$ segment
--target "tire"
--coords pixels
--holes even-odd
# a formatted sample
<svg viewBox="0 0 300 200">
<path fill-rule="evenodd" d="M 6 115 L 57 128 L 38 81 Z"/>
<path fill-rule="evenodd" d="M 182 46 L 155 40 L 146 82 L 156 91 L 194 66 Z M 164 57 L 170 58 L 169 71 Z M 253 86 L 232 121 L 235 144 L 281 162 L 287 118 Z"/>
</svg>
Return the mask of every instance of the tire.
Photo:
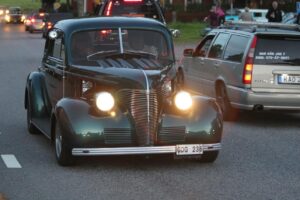
<svg viewBox="0 0 300 200">
<path fill-rule="evenodd" d="M 33 34 L 31 33 L 33 33 L 33 29 L 31 27 L 29 30 L 29 33 Z"/>
<path fill-rule="evenodd" d="M 28 102 L 27 109 L 27 128 L 29 133 L 32 134 L 40 134 L 40 132 L 35 126 L 32 122 L 32 112 L 31 101 L 29 97 L 29 94 L 27 94 L 27 104 Z"/>
<path fill-rule="evenodd" d="M 222 111 L 224 121 L 230 121 L 236 119 L 237 115 L 237 110 L 232 107 L 228 98 L 226 89 L 224 85 L 223 84 L 219 84 L 216 88 L 216 100 L 220 107 Z"/>
<path fill-rule="evenodd" d="M 74 159 L 71 153 L 71 148 L 69 148 L 62 133 L 61 127 L 58 121 L 55 124 L 55 136 L 54 140 L 55 148 L 55 156 L 57 161 L 59 165 L 64 166 L 69 166 L 73 164 L 74 163 Z"/>
<path fill-rule="evenodd" d="M 219 152 L 220 151 L 211 151 L 209 152 L 205 152 L 199 160 L 199 162 L 204 163 L 212 163 L 217 159 Z"/>
</svg>

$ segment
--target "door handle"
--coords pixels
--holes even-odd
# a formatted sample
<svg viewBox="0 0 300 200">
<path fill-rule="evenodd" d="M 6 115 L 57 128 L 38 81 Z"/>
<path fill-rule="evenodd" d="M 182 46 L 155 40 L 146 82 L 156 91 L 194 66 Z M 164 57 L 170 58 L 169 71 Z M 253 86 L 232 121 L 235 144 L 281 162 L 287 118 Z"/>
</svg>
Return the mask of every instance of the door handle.
<svg viewBox="0 0 300 200">
<path fill-rule="evenodd" d="M 214 63 L 214 67 L 216 68 L 220 66 L 220 63 Z"/>
</svg>

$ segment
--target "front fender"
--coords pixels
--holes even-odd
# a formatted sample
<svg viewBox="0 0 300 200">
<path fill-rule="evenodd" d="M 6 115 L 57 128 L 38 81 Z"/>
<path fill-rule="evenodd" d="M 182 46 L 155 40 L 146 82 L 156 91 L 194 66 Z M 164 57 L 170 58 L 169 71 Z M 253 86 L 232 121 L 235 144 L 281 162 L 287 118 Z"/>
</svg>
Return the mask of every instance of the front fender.
<svg viewBox="0 0 300 200">
<path fill-rule="evenodd" d="M 32 72 L 28 75 L 27 80 L 25 96 L 25 108 L 27 109 L 31 109 L 31 113 L 33 118 L 41 118 L 49 116 L 51 108 L 51 105 L 49 104 L 48 97 L 45 85 L 45 78 L 43 74 L 39 72 Z M 30 108 L 27 106 L 30 105 Z"/>
<path fill-rule="evenodd" d="M 185 113 L 181 113 L 177 111 L 172 112 L 168 112 L 168 114 L 165 114 L 162 120 L 162 127 L 171 127 L 175 125 L 179 127 L 185 127 L 186 132 L 185 135 L 185 143 L 217 143 L 221 141 L 223 126 L 223 122 L 221 110 L 214 100 L 210 98 L 201 96 L 193 96 L 193 107 L 189 112 Z M 176 110 L 175 105 L 173 105 L 173 110 Z"/>
<path fill-rule="evenodd" d="M 115 111 L 115 115 L 111 115 L 104 113 L 95 112 L 94 107 L 93 107 L 85 101 L 81 99 L 63 98 L 57 104 L 55 110 L 56 121 L 60 124 L 65 136 L 71 144 L 78 146 L 86 145 L 93 146 L 101 146 L 105 145 L 105 129 L 113 127 L 115 129 L 126 129 L 130 131 L 131 127 L 128 116 L 117 109 Z"/>
</svg>

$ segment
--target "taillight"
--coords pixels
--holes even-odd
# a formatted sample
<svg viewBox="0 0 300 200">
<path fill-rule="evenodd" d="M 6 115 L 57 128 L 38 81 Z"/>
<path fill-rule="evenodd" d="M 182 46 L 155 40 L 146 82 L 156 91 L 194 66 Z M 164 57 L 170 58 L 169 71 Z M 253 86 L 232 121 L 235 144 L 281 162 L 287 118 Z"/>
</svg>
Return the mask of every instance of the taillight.
<svg viewBox="0 0 300 200">
<path fill-rule="evenodd" d="M 246 58 L 245 63 L 243 75 L 243 83 L 246 84 L 251 84 L 252 80 L 253 63 L 254 59 L 254 54 L 257 41 L 257 37 L 255 36 L 252 41 L 249 51 Z"/>
<path fill-rule="evenodd" d="M 50 29 L 52 28 L 52 23 L 50 22 L 47 23 L 47 28 Z"/>
<path fill-rule="evenodd" d="M 106 16 L 110 16 L 111 14 L 112 5 L 112 1 L 110 1 L 107 8 L 105 15 Z"/>
<path fill-rule="evenodd" d="M 35 21 L 35 19 L 33 17 L 31 20 L 31 23 L 34 23 Z"/>
</svg>

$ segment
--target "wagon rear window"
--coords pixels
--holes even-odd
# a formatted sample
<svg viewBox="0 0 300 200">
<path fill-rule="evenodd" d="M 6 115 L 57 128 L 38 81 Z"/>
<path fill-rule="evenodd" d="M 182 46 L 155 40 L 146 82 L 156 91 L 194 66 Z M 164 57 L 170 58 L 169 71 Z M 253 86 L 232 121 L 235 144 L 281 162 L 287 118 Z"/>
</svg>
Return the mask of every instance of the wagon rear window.
<svg viewBox="0 0 300 200">
<path fill-rule="evenodd" d="M 264 37 L 260 37 L 258 38 L 256 47 L 255 52 L 255 58 L 254 62 L 255 64 L 270 65 L 278 64 L 291 65 L 300 65 L 300 56 L 299 52 L 300 46 L 300 37 L 271 37 L 269 36 L 268 38 Z"/>
</svg>

